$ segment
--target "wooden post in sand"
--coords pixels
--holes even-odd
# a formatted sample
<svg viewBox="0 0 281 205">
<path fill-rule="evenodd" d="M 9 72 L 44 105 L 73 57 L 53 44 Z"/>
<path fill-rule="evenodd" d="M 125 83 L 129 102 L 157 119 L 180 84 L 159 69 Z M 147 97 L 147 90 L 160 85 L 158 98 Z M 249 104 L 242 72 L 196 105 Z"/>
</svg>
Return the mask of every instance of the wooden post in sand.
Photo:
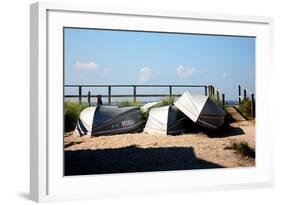
<svg viewBox="0 0 281 205">
<path fill-rule="evenodd" d="M 255 118 L 255 100 L 253 92 L 251 95 L 251 104 L 252 110 L 251 108 L 252 113 L 251 113 L 253 118 Z"/>
<path fill-rule="evenodd" d="M 224 108 L 225 106 L 225 94 L 223 92 L 222 97 L 222 104 Z"/>
<path fill-rule="evenodd" d="M 81 104 L 82 100 L 82 86 L 79 85 L 79 92 L 78 90 L 79 94 L 79 104 Z"/>
<path fill-rule="evenodd" d="M 169 89 L 169 95 L 171 99 L 172 96 L 172 86 L 170 84 Z"/>
<path fill-rule="evenodd" d="M 209 95 L 210 97 L 214 95 L 214 87 L 211 85 L 208 86 Z"/>
<path fill-rule="evenodd" d="M 238 85 L 238 93 L 239 101 L 239 105 L 241 102 L 241 85 Z"/>
<path fill-rule="evenodd" d="M 88 105 L 90 108 L 91 104 L 91 93 L 92 92 L 88 91 L 87 100 L 88 98 Z"/>
<path fill-rule="evenodd" d="M 210 96 L 210 85 L 208 85 L 208 96 Z"/>
<path fill-rule="evenodd" d="M 208 92 L 207 87 L 209 86 L 205 86 L 205 96 L 208 96 Z"/>
<path fill-rule="evenodd" d="M 133 89 L 133 102 L 136 103 L 136 86 L 134 84 Z"/>
<path fill-rule="evenodd" d="M 108 86 L 108 104 L 111 105 L 111 86 Z"/>
</svg>

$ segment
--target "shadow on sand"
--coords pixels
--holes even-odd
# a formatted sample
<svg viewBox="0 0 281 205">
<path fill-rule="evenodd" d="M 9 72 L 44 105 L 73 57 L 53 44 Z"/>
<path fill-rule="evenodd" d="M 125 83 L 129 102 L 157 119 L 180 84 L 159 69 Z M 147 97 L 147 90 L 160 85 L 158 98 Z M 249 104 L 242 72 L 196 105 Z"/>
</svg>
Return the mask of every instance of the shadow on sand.
<svg viewBox="0 0 281 205">
<path fill-rule="evenodd" d="M 185 170 L 196 169 L 223 168 L 221 165 L 213 163 L 197 158 L 194 153 L 194 149 L 191 147 L 186 148 L 184 147 L 152 148 L 140 148 L 133 146 L 115 149 L 89 150 L 69 151 L 65 151 L 65 176 L 76 175 L 103 174 L 114 173 L 146 172 L 151 171 Z"/>
<path fill-rule="evenodd" d="M 204 132 L 208 137 L 213 138 L 221 138 L 235 136 L 245 134 L 245 133 L 242 128 L 236 127 L 229 126 L 225 127 L 219 130 L 214 130 L 212 131 L 208 130 L 204 130 Z"/>
<path fill-rule="evenodd" d="M 229 120 L 228 120 L 226 124 L 219 129 L 218 130 L 214 130 L 208 129 L 204 127 L 190 121 L 187 123 L 190 123 L 186 125 L 187 129 L 184 133 L 187 134 L 193 134 L 202 133 L 202 132 L 211 138 L 222 138 L 234 136 L 245 134 L 245 132 L 239 127 L 234 127 L 230 125 Z M 178 134 L 181 135 L 182 133 Z"/>
</svg>

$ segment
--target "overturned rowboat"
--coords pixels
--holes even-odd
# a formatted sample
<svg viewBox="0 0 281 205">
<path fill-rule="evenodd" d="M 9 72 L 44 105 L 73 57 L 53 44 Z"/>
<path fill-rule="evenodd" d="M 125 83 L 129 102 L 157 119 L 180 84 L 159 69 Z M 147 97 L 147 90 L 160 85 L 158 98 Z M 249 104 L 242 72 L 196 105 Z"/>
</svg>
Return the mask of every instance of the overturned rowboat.
<svg viewBox="0 0 281 205">
<path fill-rule="evenodd" d="M 85 135 L 97 136 L 104 135 L 109 135 L 127 133 L 132 133 L 142 131 L 145 122 L 142 118 L 140 108 L 130 107 L 104 106 L 98 106 L 96 107 L 89 107 L 83 110 L 80 114 L 75 130 L 77 132 L 82 136 Z"/>
<path fill-rule="evenodd" d="M 216 104 L 207 96 L 202 95 L 197 93 L 194 93 L 187 91 L 173 104 L 194 122 L 206 128 L 211 129 L 219 129 L 224 123 L 225 118 L 226 114 L 224 110 L 219 106 Z"/>
<path fill-rule="evenodd" d="M 173 105 L 168 105 L 170 106 L 157 107 L 151 108 L 149 112 L 149 116 L 144 129 L 144 132 L 151 134 L 175 135 L 180 134 L 186 131 L 190 123 L 190 122 L 189 118 L 176 107 Z"/>
</svg>

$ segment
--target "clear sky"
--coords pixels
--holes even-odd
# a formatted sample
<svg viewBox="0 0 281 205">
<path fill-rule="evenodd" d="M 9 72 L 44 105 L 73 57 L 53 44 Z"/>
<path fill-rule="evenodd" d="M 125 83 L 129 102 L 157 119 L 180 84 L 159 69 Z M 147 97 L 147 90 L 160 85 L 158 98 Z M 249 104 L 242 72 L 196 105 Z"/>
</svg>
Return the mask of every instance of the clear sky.
<svg viewBox="0 0 281 205">
<path fill-rule="evenodd" d="M 202 84 L 206 85 L 211 84 L 223 91 L 226 95 L 226 99 L 237 99 L 238 94 L 238 84 L 241 84 L 255 92 L 255 38 L 251 37 L 218 36 L 214 35 L 179 34 L 163 33 L 120 31 L 88 29 L 77 29 L 65 28 L 64 35 L 65 84 Z"/>
</svg>

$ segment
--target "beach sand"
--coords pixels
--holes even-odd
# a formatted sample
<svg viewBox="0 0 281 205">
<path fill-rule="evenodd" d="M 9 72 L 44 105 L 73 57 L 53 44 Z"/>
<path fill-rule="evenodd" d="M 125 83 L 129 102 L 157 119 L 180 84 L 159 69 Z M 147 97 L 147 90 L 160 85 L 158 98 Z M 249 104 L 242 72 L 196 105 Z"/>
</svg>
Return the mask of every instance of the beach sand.
<svg viewBox="0 0 281 205">
<path fill-rule="evenodd" d="M 65 154 L 65 167 L 66 175 L 87 174 L 112 173 L 144 171 L 155 171 L 193 169 L 247 167 L 255 166 L 255 160 L 251 158 L 243 156 L 235 151 L 230 149 L 224 149 L 234 142 L 246 141 L 253 147 L 255 147 L 255 121 L 243 121 L 230 123 L 230 127 L 222 132 L 212 133 L 203 132 L 186 134 L 171 136 L 149 134 L 143 133 L 114 135 L 110 136 L 101 136 L 97 137 L 85 136 L 81 137 L 75 132 L 66 134 L 64 138 Z"/>
</svg>

